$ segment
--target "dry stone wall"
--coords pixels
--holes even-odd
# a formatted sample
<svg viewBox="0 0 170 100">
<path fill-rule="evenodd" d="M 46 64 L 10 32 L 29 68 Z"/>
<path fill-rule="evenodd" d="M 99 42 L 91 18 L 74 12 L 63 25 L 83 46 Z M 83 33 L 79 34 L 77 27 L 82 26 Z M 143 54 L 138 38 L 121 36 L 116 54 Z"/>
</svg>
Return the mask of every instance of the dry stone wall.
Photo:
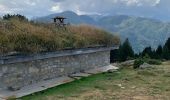
<svg viewBox="0 0 170 100">
<path fill-rule="evenodd" d="M 42 81 L 51 79 L 63 76 L 66 76 L 71 74 L 86 71 L 84 70 L 94 69 L 94 68 L 106 66 L 110 64 L 110 49 L 112 48 L 92 48 L 94 49 L 76 50 L 68 50 L 60 52 L 42 54 L 29 56 L 9 57 L 2 57 L 0 60 L 0 89 L 7 89 L 16 90 L 28 85 Z"/>
</svg>

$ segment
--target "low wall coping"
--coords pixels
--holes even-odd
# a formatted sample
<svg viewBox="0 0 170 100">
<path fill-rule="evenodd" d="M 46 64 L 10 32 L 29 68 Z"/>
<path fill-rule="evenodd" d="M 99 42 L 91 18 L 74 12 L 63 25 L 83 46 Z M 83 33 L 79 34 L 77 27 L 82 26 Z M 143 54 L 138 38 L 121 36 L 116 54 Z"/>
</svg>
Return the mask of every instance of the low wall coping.
<svg viewBox="0 0 170 100">
<path fill-rule="evenodd" d="M 0 57 L 0 65 L 5 64 L 10 64 L 22 62 L 26 62 L 30 61 L 39 60 L 51 58 L 58 57 L 67 56 L 76 55 L 85 54 L 98 52 L 103 51 L 107 51 L 111 50 L 118 49 L 118 47 L 101 47 L 99 48 L 90 48 L 82 49 L 66 50 L 53 52 L 49 52 L 45 53 L 35 54 L 24 56 L 12 56 Z"/>
</svg>

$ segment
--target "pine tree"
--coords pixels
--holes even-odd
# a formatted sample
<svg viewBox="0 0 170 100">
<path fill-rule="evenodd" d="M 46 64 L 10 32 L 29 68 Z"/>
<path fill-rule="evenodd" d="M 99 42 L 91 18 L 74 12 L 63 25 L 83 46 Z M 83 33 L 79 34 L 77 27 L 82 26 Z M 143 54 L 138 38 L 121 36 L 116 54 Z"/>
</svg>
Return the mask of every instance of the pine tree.
<svg viewBox="0 0 170 100">
<path fill-rule="evenodd" d="M 147 47 L 143 50 L 142 54 L 143 58 L 145 55 L 149 55 L 149 57 L 151 57 L 153 53 L 152 50 L 152 48 L 151 47 Z"/>
<path fill-rule="evenodd" d="M 164 59 L 169 60 L 170 58 L 170 54 L 167 46 L 164 46 L 163 49 L 162 55 Z"/>
<path fill-rule="evenodd" d="M 165 44 L 163 48 L 162 54 L 164 59 L 169 60 L 170 58 L 170 39 L 169 37 Z"/>
<path fill-rule="evenodd" d="M 129 40 L 127 38 L 124 43 L 119 47 L 119 52 L 120 60 L 123 61 L 127 60 L 129 58 L 127 57 L 132 58 L 134 57 L 134 52 L 131 45 L 130 44 Z"/>
<path fill-rule="evenodd" d="M 156 53 L 156 50 L 152 50 L 151 57 L 151 58 L 156 59 L 158 59 L 158 57 Z"/>
<path fill-rule="evenodd" d="M 163 49 L 161 45 L 160 44 L 156 50 L 156 57 L 160 59 L 161 57 L 162 59 L 162 55 Z"/>
<path fill-rule="evenodd" d="M 165 45 L 170 52 L 170 39 L 169 37 L 167 41 L 166 41 Z"/>
</svg>

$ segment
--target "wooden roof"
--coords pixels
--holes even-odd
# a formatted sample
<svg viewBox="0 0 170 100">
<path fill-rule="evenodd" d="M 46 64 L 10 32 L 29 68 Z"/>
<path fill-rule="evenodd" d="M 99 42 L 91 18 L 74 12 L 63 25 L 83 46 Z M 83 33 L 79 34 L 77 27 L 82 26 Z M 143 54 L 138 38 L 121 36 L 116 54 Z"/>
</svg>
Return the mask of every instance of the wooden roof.
<svg viewBox="0 0 170 100">
<path fill-rule="evenodd" d="M 66 18 L 61 16 L 57 16 L 52 19 L 68 19 Z"/>
</svg>

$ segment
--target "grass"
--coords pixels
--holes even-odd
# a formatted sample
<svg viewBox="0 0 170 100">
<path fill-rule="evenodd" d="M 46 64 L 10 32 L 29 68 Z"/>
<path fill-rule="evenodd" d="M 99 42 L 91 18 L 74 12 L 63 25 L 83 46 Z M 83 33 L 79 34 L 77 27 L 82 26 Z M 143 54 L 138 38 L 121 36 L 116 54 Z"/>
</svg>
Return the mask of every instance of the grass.
<svg viewBox="0 0 170 100">
<path fill-rule="evenodd" d="M 169 100 L 170 98 L 170 79 L 169 81 L 170 73 L 170 62 L 165 62 L 161 65 L 155 65 L 155 69 L 134 70 L 134 69 L 130 67 L 126 67 L 122 69 L 118 72 L 112 73 L 105 73 L 89 76 L 91 77 L 81 79 L 76 81 L 58 86 L 44 91 L 20 98 L 22 100 Z"/>
<path fill-rule="evenodd" d="M 75 26 L 68 26 L 65 28 L 58 28 L 55 26 L 51 24 L 43 24 L 30 22 L 26 21 L 22 21 L 14 18 L 14 19 L 9 20 L 5 21 L 6 20 L 0 20 L 0 54 L 3 54 L 11 52 L 32 53 L 34 53 L 52 51 L 60 50 L 70 48 L 83 48 L 91 46 L 102 45 L 109 46 L 118 45 L 120 41 L 118 36 L 115 36 L 110 33 L 100 29 L 98 29 L 92 26 L 83 25 Z"/>
</svg>

